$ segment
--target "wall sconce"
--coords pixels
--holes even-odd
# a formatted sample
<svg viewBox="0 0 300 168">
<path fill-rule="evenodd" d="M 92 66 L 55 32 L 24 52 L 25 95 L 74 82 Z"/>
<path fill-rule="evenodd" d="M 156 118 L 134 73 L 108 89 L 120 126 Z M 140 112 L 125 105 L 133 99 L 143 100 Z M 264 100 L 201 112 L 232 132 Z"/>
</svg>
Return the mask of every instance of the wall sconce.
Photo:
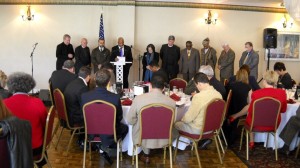
<svg viewBox="0 0 300 168">
<path fill-rule="evenodd" d="M 205 23 L 208 24 L 216 24 L 216 22 L 218 18 L 218 14 L 216 12 L 212 17 L 211 11 L 210 9 L 206 15 L 205 13 Z"/>
<path fill-rule="evenodd" d="M 292 28 L 293 24 L 293 19 L 291 18 L 288 20 L 286 15 L 284 15 L 284 17 L 282 19 L 283 28 L 288 28 L 286 27 L 291 28 Z"/>
<path fill-rule="evenodd" d="M 34 12 L 35 11 L 31 10 L 30 6 L 27 6 L 27 10 L 25 14 L 24 10 L 21 10 L 21 16 L 23 20 L 23 21 L 28 20 L 29 21 L 34 20 Z"/>
</svg>

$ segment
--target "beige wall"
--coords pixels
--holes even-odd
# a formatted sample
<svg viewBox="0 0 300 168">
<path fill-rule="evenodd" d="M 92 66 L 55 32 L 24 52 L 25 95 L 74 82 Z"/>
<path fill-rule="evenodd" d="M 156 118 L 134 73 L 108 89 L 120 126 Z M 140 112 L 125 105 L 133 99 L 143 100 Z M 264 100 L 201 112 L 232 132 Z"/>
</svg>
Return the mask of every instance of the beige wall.
<svg viewBox="0 0 300 168">
<path fill-rule="evenodd" d="M 259 50 L 260 58 L 259 71 L 261 75 L 265 71 L 266 65 L 264 58 L 264 50 L 262 44 L 262 34 L 264 28 L 271 27 L 283 30 L 280 21 L 283 14 L 239 11 L 219 10 L 213 10 L 212 12 L 219 12 L 219 19 L 216 25 L 207 26 L 203 20 L 203 15 L 208 11 L 204 9 L 180 8 L 141 7 L 126 6 L 104 6 L 104 23 L 107 47 L 110 48 L 115 45 L 118 36 L 124 36 L 126 45 L 133 45 L 134 49 L 134 58 L 143 53 L 147 44 L 152 43 L 156 46 L 156 50 L 159 51 L 162 44 L 167 42 L 168 35 L 172 34 L 176 36 L 176 44 L 182 48 L 187 40 L 193 41 L 195 48 L 200 49 L 202 40 L 208 36 L 211 40 L 211 45 L 216 48 L 219 57 L 222 43 L 229 43 L 236 53 L 235 70 L 237 70 L 240 56 L 244 49 L 244 43 L 247 41 L 253 41 L 255 50 Z M 7 74 L 17 71 L 23 71 L 31 73 L 30 53 L 35 42 L 39 42 L 34 57 L 34 76 L 37 81 L 37 89 L 47 88 L 47 82 L 52 72 L 55 68 L 55 53 L 56 45 L 61 42 L 63 34 L 68 33 L 72 36 L 71 42 L 75 48 L 80 42 L 80 38 L 85 37 L 89 40 L 89 46 L 91 49 L 97 46 L 97 42 L 99 27 L 99 19 L 102 8 L 101 6 L 59 5 L 47 6 L 49 5 L 33 6 L 31 7 L 36 10 L 36 17 L 34 21 L 28 22 L 23 22 L 19 14 L 20 10 L 25 8 L 25 6 L 11 5 L 0 5 L 0 26 L 1 36 L 0 69 L 4 70 Z M 300 62 L 285 62 L 288 70 L 296 81 L 300 81 L 300 73 L 298 69 Z M 131 70 L 130 79 L 132 81 L 138 79 L 138 63 L 136 59 Z M 293 28 L 287 31 L 299 32 L 300 28 L 296 22 Z M 273 67 L 274 61 L 269 67 Z M 219 73 L 217 70 L 217 78 Z"/>
</svg>

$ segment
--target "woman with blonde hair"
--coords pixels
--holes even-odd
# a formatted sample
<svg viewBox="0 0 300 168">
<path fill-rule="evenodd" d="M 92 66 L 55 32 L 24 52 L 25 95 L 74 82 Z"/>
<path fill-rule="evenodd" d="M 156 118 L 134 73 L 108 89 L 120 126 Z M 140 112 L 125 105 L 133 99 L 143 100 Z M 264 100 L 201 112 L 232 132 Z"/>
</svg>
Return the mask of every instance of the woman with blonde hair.
<svg viewBox="0 0 300 168">
<path fill-rule="evenodd" d="M 285 91 L 281 89 L 277 89 L 276 86 L 278 79 L 278 75 L 276 72 L 272 71 L 267 71 L 263 76 L 263 82 L 262 80 L 263 88 L 263 89 L 258 90 L 251 93 L 250 91 L 249 96 L 250 104 L 244 107 L 239 113 L 232 115 L 231 116 L 229 120 L 232 122 L 237 118 L 244 115 L 247 115 L 245 125 L 249 125 L 250 126 L 252 122 L 252 118 L 253 106 L 254 101 L 264 97 L 271 97 L 276 99 L 280 101 L 281 103 L 281 107 L 280 112 L 283 113 L 286 111 L 287 105 L 287 99 Z M 250 139 L 249 148 L 252 149 L 254 148 L 254 138 L 253 134 L 254 133 L 250 134 Z M 281 120 L 281 115 L 279 115 L 278 122 L 277 124 L 279 125 Z M 263 129 L 261 128 L 267 129 L 266 127 L 256 127 L 257 130 Z"/>
<path fill-rule="evenodd" d="M 0 71 L 0 97 L 2 97 L 4 99 L 10 97 L 12 95 L 8 90 L 4 89 L 6 85 L 7 79 L 7 77 L 5 73 L 1 70 Z"/>
</svg>

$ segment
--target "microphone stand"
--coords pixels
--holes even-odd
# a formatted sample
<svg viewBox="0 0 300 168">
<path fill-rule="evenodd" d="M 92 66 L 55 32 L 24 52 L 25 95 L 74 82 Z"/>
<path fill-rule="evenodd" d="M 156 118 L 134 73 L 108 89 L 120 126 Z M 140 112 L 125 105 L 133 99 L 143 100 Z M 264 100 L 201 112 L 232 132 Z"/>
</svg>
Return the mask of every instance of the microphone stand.
<svg viewBox="0 0 300 168">
<path fill-rule="evenodd" d="M 139 63 L 139 81 L 141 81 L 140 78 L 141 74 L 140 76 L 141 70 L 141 65 L 140 64 L 142 63 L 140 63 L 143 56 L 144 55 L 140 55 L 139 53 L 138 57 Z"/>
<path fill-rule="evenodd" d="M 33 49 L 30 56 L 31 60 L 31 67 L 32 79 L 33 77 L 33 73 L 34 69 L 33 64 L 33 55 L 35 50 L 38 43 L 35 43 L 33 47 Z M 32 90 L 32 94 L 34 94 L 33 88 Z"/>
<path fill-rule="evenodd" d="M 268 50 L 267 59 L 267 66 L 266 71 L 270 70 L 269 69 L 270 59 L 271 55 L 270 52 L 270 48 L 265 48 Z M 263 76 L 259 81 L 258 84 L 263 80 Z"/>
</svg>

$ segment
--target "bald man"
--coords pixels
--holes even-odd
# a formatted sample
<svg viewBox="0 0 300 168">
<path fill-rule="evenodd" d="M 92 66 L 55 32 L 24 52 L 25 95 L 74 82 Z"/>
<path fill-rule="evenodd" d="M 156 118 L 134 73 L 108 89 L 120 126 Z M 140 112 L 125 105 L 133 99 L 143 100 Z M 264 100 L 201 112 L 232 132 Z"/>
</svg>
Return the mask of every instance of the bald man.
<svg viewBox="0 0 300 168">
<path fill-rule="evenodd" d="M 75 53 L 75 61 L 76 59 L 75 66 L 75 73 L 78 74 L 79 70 L 82 66 L 90 66 L 91 62 L 90 50 L 88 46 L 87 47 L 88 42 L 86 38 L 82 38 L 81 41 L 81 45 L 77 47 L 76 46 Z"/>
<path fill-rule="evenodd" d="M 133 60 L 131 49 L 132 48 L 124 44 L 124 38 L 120 37 L 118 39 L 118 45 L 114 46 L 111 51 L 111 61 L 118 61 L 118 60 L 117 56 L 124 57 L 126 62 L 132 62 Z M 129 85 L 128 82 L 129 71 L 132 64 L 131 63 L 129 64 L 125 64 L 123 67 L 123 88 L 128 88 Z"/>
</svg>

